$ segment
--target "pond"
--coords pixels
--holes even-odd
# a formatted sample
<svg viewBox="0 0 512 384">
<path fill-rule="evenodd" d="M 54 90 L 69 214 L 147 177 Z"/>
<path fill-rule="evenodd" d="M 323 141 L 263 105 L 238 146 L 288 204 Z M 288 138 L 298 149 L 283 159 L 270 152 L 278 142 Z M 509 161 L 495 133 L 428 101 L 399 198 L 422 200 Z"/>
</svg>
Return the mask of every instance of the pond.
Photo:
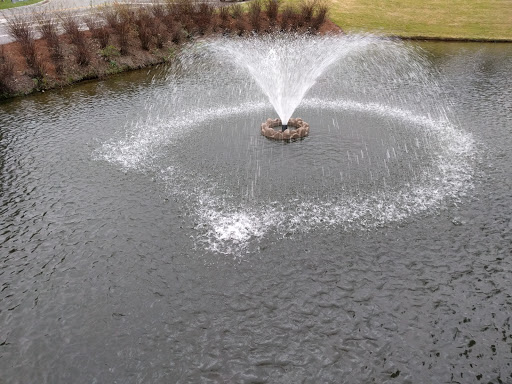
<svg viewBox="0 0 512 384">
<path fill-rule="evenodd" d="M 183 58 L 180 65 L 140 71 L 0 103 L 0 383 L 423 383 L 512 382 L 512 285 L 512 44 L 387 42 L 388 46 L 346 57 L 321 76 L 294 113 L 311 124 L 310 137 L 292 142 L 275 142 L 260 135 L 260 123 L 277 115 L 257 85 L 241 68 L 219 62 L 202 51 Z"/>
</svg>

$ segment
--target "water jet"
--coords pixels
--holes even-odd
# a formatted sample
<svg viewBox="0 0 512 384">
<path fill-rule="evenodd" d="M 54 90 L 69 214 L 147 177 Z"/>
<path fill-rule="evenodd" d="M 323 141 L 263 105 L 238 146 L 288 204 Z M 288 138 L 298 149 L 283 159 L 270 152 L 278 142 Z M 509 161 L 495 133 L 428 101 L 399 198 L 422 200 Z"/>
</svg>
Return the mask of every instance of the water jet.
<svg viewBox="0 0 512 384">
<path fill-rule="evenodd" d="M 229 62 L 248 72 L 271 103 L 283 123 L 281 131 L 285 132 L 288 128 L 288 121 L 309 90 L 329 67 L 345 56 L 352 55 L 369 47 L 374 44 L 374 40 L 331 35 L 327 36 L 313 36 L 301 34 L 286 34 L 277 33 L 264 36 L 237 39 L 227 38 L 210 41 L 206 46 L 218 59 Z"/>
</svg>

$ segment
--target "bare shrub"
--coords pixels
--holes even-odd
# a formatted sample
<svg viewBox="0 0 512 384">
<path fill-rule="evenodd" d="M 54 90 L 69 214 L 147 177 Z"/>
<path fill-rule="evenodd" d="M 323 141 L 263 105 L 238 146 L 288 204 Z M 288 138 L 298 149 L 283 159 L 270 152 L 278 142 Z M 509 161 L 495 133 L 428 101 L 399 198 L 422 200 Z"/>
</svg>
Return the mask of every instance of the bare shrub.
<svg viewBox="0 0 512 384">
<path fill-rule="evenodd" d="M 220 27 L 224 30 L 228 29 L 230 24 L 230 11 L 229 7 L 223 6 L 224 7 L 220 7 L 219 12 L 220 23 Z"/>
<path fill-rule="evenodd" d="M 194 11 L 193 18 L 195 24 L 195 28 L 200 35 L 204 35 L 208 29 L 212 24 L 215 11 L 214 6 L 205 1 L 201 1 L 197 6 Z"/>
<path fill-rule="evenodd" d="M 81 21 L 77 17 L 70 13 L 68 13 L 59 15 L 61 25 L 65 32 L 69 37 L 73 45 L 78 45 L 82 44 L 85 38 L 80 28 Z"/>
<path fill-rule="evenodd" d="M 139 8 L 135 14 L 135 18 L 134 21 L 137 27 L 137 32 L 141 45 L 142 49 L 149 50 L 152 38 L 151 26 L 153 22 L 153 18 L 147 8 Z"/>
<path fill-rule="evenodd" d="M 176 44 L 180 44 L 182 41 L 184 37 L 184 34 L 181 23 L 178 22 L 178 23 L 173 24 L 173 26 L 171 32 L 171 41 Z"/>
<path fill-rule="evenodd" d="M 135 18 L 133 10 L 126 4 L 115 3 L 111 6 L 105 5 L 100 10 L 100 16 L 106 21 L 107 25 L 113 29 L 118 37 L 118 40 L 120 48 L 120 52 L 124 55 L 128 53 L 129 42 L 129 38 L 131 30 L 131 24 Z"/>
<path fill-rule="evenodd" d="M 64 58 L 62 46 L 59 36 L 57 34 L 49 40 L 47 42 L 49 49 L 50 57 L 55 67 L 55 71 L 59 74 L 63 73 L 63 64 Z"/>
<path fill-rule="evenodd" d="M 177 22 L 174 15 L 170 11 L 171 6 L 167 6 L 165 14 L 162 19 L 162 23 L 166 28 L 169 33 L 172 33 L 174 26 Z"/>
<path fill-rule="evenodd" d="M 243 17 L 243 9 L 241 5 L 239 4 L 235 4 L 230 6 L 229 5 L 230 12 L 233 19 L 239 19 Z"/>
<path fill-rule="evenodd" d="M 249 5 L 249 18 L 252 28 L 255 32 L 259 32 L 261 28 L 261 16 L 262 8 L 261 1 L 259 0 L 253 0 Z"/>
<path fill-rule="evenodd" d="M 298 23 L 297 23 L 299 28 L 304 26 L 305 25 L 311 25 L 311 23 L 316 8 L 316 4 L 317 4 L 315 0 L 305 0 L 301 2 L 300 7 L 300 12 L 297 19 L 298 19 Z"/>
<path fill-rule="evenodd" d="M 195 11 L 194 3 L 190 0 L 167 0 L 167 6 L 169 13 L 171 13 L 177 21 L 183 20 L 187 18 L 193 18 Z"/>
<path fill-rule="evenodd" d="M 327 16 L 329 9 L 327 5 L 322 3 L 318 5 L 315 15 L 312 21 L 311 26 L 314 31 L 318 31 L 321 26 L 323 25 L 327 18 Z"/>
<path fill-rule="evenodd" d="M 99 8 L 99 17 L 100 17 L 105 20 L 105 21 L 110 28 L 115 29 L 116 29 L 119 22 L 120 17 L 119 16 L 119 11 L 117 7 L 106 5 L 105 5 Z"/>
<path fill-rule="evenodd" d="M 75 55 L 77 64 L 81 65 L 82 66 L 87 66 L 90 62 L 91 58 L 89 45 L 85 39 L 80 42 L 80 43 L 75 45 Z"/>
<path fill-rule="evenodd" d="M 61 75 L 64 71 L 63 61 L 64 59 L 63 55 L 62 50 L 59 45 L 58 49 L 53 48 L 50 52 L 50 57 L 54 65 L 56 73 Z"/>
<path fill-rule="evenodd" d="M 90 16 L 84 17 L 84 21 L 92 35 L 93 39 L 97 40 L 102 50 L 109 44 L 111 32 L 109 27 L 105 26 L 97 16 L 92 15 Z"/>
<path fill-rule="evenodd" d="M 4 94 L 8 94 L 13 92 L 13 82 L 14 68 L 14 64 L 4 51 L 4 47 L 0 45 L 0 95 Z"/>
<path fill-rule="evenodd" d="M 36 28 L 40 33 L 43 39 L 45 39 L 48 47 L 51 59 L 55 67 L 56 72 L 60 75 L 63 71 L 63 59 L 64 59 L 62 47 L 58 32 L 59 24 L 50 12 L 43 11 L 35 14 L 34 18 L 37 24 Z"/>
<path fill-rule="evenodd" d="M 156 46 L 159 49 L 163 48 L 164 45 L 166 40 L 166 29 L 164 25 L 157 19 L 158 20 L 153 20 L 153 22 L 151 26 L 151 32 L 154 38 L 155 38 Z"/>
<path fill-rule="evenodd" d="M 27 64 L 32 68 L 36 63 L 37 58 L 33 31 L 31 27 L 31 18 L 22 15 L 12 14 L 7 19 L 7 31 L 10 36 L 19 43 L 23 54 L 25 57 Z"/>
<path fill-rule="evenodd" d="M 121 3 L 114 3 L 112 7 L 117 8 L 120 22 L 123 23 L 132 23 L 135 18 L 135 10 L 129 4 Z"/>
<path fill-rule="evenodd" d="M 179 29 L 183 31 L 193 32 L 196 26 L 194 19 L 195 9 L 194 5 L 191 0 L 167 0 L 166 4 L 167 14 L 164 21 L 172 35 L 176 34 L 176 29 L 175 24 L 179 23 Z"/>
<path fill-rule="evenodd" d="M 151 3 L 151 8 L 150 6 L 151 13 L 154 17 L 160 20 L 163 20 L 166 15 L 166 8 L 163 3 L 157 0 L 152 0 Z"/>
<path fill-rule="evenodd" d="M 38 57 L 37 56 L 34 58 L 34 62 L 31 67 L 32 71 L 32 77 L 40 81 L 44 79 L 46 70 L 46 66 L 44 62 Z"/>
<path fill-rule="evenodd" d="M 239 17 L 241 18 L 236 19 L 236 33 L 240 36 L 244 35 L 244 34 L 247 30 L 247 24 L 244 18 L 243 17 Z"/>
<path fill-rule="evenodd" d="M 36 27 L 40 33 L 42 38 L 49 42 L 54 41 L 58 33 L 58 23 L 54 17 L 49 13 L 45 11 L 34 13 L 34 18 L 37 24 Z"/>
<path fill-rule="evenodd" d="M 80 29 L 81 24 L 81 20 L 75 16 L 69 13 L 60 16 L 61 24 L 64 30 L 69 37 L 71 42 L 74 46 L 74 52 L 77 64 L 82 66 L 86 66 L 90 63 L 91 57 L 89 44 L 85 35 Z"/>
<path fill-rule="evenodd" d="M 277 0 L 266 0 L 266 13 L 268 18 L 270 22 L 275 22 L 277 19 L 279 7 L 279 1 Z"/>
<path fill-rule="evenodd" d="M 94 15 L 83 16 L 83 20 L 87 27 L 91 32 L 95 30 L 100 28 L 102 25 L 101 21 Z"/>
<path fill-rule="evenodd" d="M 282 12 L 280 26 L 282 31 L 285 31 L 289 30 L 294 20 L 295 13 L 293 8 L 290 5 L 286 6 Z"/>
<path fill-rule="evenodd" d="M 118 35 L 118 39 L 120 47 L 120 51 L 122 55 L 126 55 L 128 52 L 129 42 L 129 38 L 131 30 L 131 24 L 134 18 L 134 13 L 127 4 L 114 4 L 114 7 L 118 7 L 119 22 L 116 28 L 116 31 Z"/>
<path fill-rule="evenodd" d="M 17 41 L 28 40 L 34 40 L 34 35 L 31 28 L 31 19 L 23 15 L 12 13 L 7 18 L 7 29 L 8 33 L 13 39 Z"/>
<path fill-rule="evenodd" d="M 93 38 L 95 38 L 98 42 L 99 43 L 101 48 L 103 49 L 104 48 L 109 44 L 111 32 L 109 28 L 105 26 L 103 26 L 93 31 Z"/>
</svg>

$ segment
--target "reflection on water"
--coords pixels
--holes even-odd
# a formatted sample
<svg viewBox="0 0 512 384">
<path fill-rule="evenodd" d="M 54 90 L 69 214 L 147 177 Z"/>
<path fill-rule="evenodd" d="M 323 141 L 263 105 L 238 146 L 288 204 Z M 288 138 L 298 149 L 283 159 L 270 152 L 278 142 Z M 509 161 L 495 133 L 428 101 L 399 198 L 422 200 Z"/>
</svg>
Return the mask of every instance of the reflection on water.
<svg viewBox="0 0 512 384">
<path fill-rule="evenodd" d="M 299 109 L 309 122 L 320 121 L 306 141 L 287 144 L 270 142 L 258 135 L 258 124 L 272 112 L 261 96 L 249 97 L 244 93 L 244 74 L 233 73 L 240 86 L 239 103 L 253 105 L 228 121 L 215 117 L 216 91 L 195 96 L 211 106 L 211 118 L 197 124 L 166 126 L 169 115 L 189 116 L 195 105 L 180 105 L 180 86 L 169 82 L 165 70 L 133 73 L 68 89 L 1 103 L 0 108 L 0 383 L 187 382 L 507 382 L 511 380 L 510 284 L 512 231 L 512 145 L 509 127 L 512 120 L 512 49 L 507 45 L 422 43 L 429 76 L 439 84 L 425 102 L 451 107 L 450 130 L 463 136 L 440 135 L 423 123 L 411 124 L 387 110 L 388 116 L 353 109 L 372 97 L 371 76 L 361 65 L 346 83 L 362 91 L 342 114 L 313 105 L 333 83 L 328 75 Z M 446 168 L 447 140 L 474 138 L 476 158 L 458 157 L 472 167 L 472 190 L 424 180 L 428 192 L 434 186 L 455 192 L 422 213 L 413 210 L 401 220 L 379 222 L 379 226 L 350 226 L 312 222 L 336 217 L 335 210 L 347 196 L 376 195 L 390 177 L 388 195 L 416 186 L 421 173 L 454 179 L 460 173 L 460 161 Z M 147 151 L 137 157 L 124 145 L 126 164 L 103 160 L 105 144 L 133 143 L 153 136 L 130 137 L 147 120 L 169 128 L 163 141 L 146 140 Z M 207 249 L 215 230 L 214 221 L 227 225 L 228 238 L 260 223 L 244 242 L 237 259 Z M 380 104 L 399 106 L 400 100 L 393 90 L 411 89 L 407 97 L 414 97 L 414 79 L 403 83 L 382 81 L 374 87 L 390 97 Z M 409 117 L 422 116 L 431 105 L 408 105 Z M 300 210 L 297 197 L 321 211 Z M 326 144 L 324 167 L 316 166 L 323 154 L 316 142 Z M 310 216 L 291 223 L 291 210 Z M 291 203 L 284 209 L 271 204 L 286 198 Z M 154 109 L 153 105 L 169 107 L 167 113 Z M 220 128 L 225 136 L 211 134 L 213 128 Z M 376 222 L 372 214 L 359 223 Z M 212 88 L 225 80 L 212 78 Z M 349 87 L 339 93 L 354 94 Z"/>
</svg>

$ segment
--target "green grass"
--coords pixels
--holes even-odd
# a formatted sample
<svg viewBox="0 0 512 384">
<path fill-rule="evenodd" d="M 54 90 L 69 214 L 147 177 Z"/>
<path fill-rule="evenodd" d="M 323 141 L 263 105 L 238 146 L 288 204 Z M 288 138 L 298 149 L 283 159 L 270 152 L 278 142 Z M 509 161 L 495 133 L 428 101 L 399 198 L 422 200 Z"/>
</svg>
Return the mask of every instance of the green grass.
<svg viewBox="0 0 512 384">
<path fill-rule="evenodd" d="M 512 39 L 512 0 L 326 0 L 330 7 L 329 18 L 345 31 L 362 32 L 371 32 L 386 35 L 395 35 L 405 37 L 413 37 L 418 36 L 436 38 L 489 39 Z M 298 4 L 300 0 L 283 0 L 287 3 Z"/>
<path fill-rule="evenodd" d="M 32 0 L 22 1 L 14 3 L 11 2 L 11 0 L 0 0 L 0 10 L 3 10 L 18 7 L 37 3 L 42 1 L 44 0 Z"/>
</svg>

